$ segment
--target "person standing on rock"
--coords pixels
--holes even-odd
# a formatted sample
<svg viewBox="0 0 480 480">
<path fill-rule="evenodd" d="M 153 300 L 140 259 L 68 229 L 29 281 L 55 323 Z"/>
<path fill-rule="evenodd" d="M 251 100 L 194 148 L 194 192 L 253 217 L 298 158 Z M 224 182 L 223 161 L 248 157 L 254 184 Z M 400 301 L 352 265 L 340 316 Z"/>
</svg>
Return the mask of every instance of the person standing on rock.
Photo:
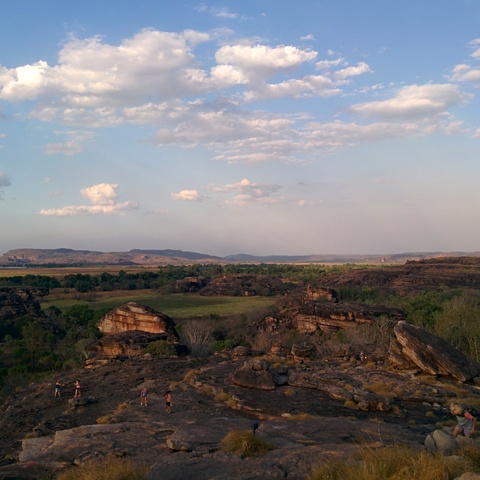
<svg viewBox="0 0 480 480">
<path fill-rule="evenodd" d="M 61 395 L 61 388 L 62 384 L 61 384 L 60 380 L 57 380 L 55 384 L 55 389 L 54 396 L 56 397 L 60 397 Z"/>
<path fill-rule="evenodd" d="M 456 416 L 457 426 L 455 427 L 452 435 L 455 439 L 462 431 L 465 437 L 470 437 L 474 432 L 475 427 L 476 423 L 476 418 L 467 411 L 460 405 L 457 403 L 451 403 L 450 408 L 451 413 Z"/>
<path fill-rule="evenodd" d="M 141 392 L 140 395 L 141 401 L 141 405 L 147 406 L 147 396 L 148 392 L 147 387 L 144 387 Z"/>
<path fill-rule="evenodd" d="M 81 387 L 80 382 L 77 378 L 75 381 L 75 387 L 74 398 L 81 397 Z"/>
<path fill-rule="evenodd" d="M 164 394 L 165 402 L 165 408 L 167 412 L 168 413 L 170 414 L 171 413 L 172 401 L 171 393 L 168 389 Z"/>
</svg>

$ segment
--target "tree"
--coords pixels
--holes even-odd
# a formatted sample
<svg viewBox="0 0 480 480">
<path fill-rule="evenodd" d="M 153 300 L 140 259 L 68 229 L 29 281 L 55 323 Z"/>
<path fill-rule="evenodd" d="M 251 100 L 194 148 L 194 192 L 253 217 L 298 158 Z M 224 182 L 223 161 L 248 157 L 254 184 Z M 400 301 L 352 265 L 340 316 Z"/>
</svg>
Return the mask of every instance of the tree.
<svg viewBox="0 0 480 480">
<path fill-rule="evenodd" d="M 454 346 L 458 348 L 474 358 L 480 361 L 480 296 L 472 294 L 465 294 L 461 296 L 454 298 L 444 306 L 443 312 L 439 315 L 435 324 L 435 333 L 449 342 Z"/>
<path fill-rule="evenodd" d="M 37 359 L 40 355 L 45 343 L 45 338 L 46 332 L 39 324 L 32 320 L 31 322 L 23 326 L 21 330 L 22 336 L 23 344 L 29 355 L 30 359 L 31 371 L 35 371 L 36 363 Z"/>
</svg>

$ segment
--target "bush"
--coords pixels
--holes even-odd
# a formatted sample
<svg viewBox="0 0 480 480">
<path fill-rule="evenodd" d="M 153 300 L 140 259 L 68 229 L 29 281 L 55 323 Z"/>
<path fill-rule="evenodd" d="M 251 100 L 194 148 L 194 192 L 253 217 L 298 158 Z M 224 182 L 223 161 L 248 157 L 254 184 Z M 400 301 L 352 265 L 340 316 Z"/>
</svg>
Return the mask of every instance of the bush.
<svg viewBox="0 0 480 480">
<path fill-rule="evenodd" d="M 137 464 L 129 460 L 113 458 L 102 462 L 93 462 L 87 463 L 78 467 L 73 467 L 59 474 L 56 478 L 58 480 L 142 480 L 147 480 L 148 476 L 148 468 Z"/>
<path fill-rule="evenodd" d="M 172 356 L 176 355 L 176 351 L 174 347 L 168 341 L 164 340 L 160 340 L 150 343 L 143 351 L 144 354 L 150 354 L 153 356 Z"/>
<path fill-rule="evenodd" d="M 190 352 L 193 356 L 204 357 L 210 355 L 213 349 L 214 337 L 213 333 L 214 333 L 213 323 L 209 320 L 192 320 L 185 324 L 182 330 L 182 336 L 185 342 L 190 348 Z"/>
<path fill-rule="evenodd" d="M 253 456 L 262 455 L 273 449 L 273 446 L 260 437 L 256 435 L 251 431 L 247 430 L 236 430 L 228 433 L 222 441 L 220 447 L 223 451 L 240 453 L 246 456 Z"/>
</svg>

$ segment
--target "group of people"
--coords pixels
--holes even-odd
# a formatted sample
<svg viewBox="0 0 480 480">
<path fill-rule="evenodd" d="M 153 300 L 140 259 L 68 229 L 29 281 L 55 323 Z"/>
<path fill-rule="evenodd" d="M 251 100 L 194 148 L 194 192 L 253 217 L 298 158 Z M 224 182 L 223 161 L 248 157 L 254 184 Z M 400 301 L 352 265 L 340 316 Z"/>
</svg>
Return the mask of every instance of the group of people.
<svg viewBox="0 0 480 480">
<path fill-rule="evenodd" d="M 168 413 L 171 413 L 172 401 L 171 390 L 166 390 L 164 394 L 165 404 L 165 408 Z M 81 386 L 80 381 L 76 378 L 74 385 L 74 398 L 78 398 L 81 397 Z M 141 401 L 141 406 L 147 406 L 147 402 L 148 390 L 145 386 L 141 391 L 140 395 Z M 61 390 L 63 386 L 60 380 L 56 380 L 55 386 L 54 397 L 61 397 Z"/>
<path fill-rule="evenodd" d="M 74 398 L 81 397 L 81 388 L 80 381 L 76 378 L 74 385 Z M 61 395 L 61 390 L 63 385 L 60 380 L 57 380 L 55 384 L 55 388 L 54 395 L 56 397 L 60 397 Z"/>
<path fill-rule="evenodd" d="M 163 396 L 165 400 L 165 408 L 167 412 L 167 413 L 171 413 L 172 401 L 171 390 L 166 390 Z M 147 406 L 147 401 L 148 391 L 147 387 L 144 387 L 141 391 L 140 395 L 141 403 L 139 403 L 143 406 Z"/>
</svg>

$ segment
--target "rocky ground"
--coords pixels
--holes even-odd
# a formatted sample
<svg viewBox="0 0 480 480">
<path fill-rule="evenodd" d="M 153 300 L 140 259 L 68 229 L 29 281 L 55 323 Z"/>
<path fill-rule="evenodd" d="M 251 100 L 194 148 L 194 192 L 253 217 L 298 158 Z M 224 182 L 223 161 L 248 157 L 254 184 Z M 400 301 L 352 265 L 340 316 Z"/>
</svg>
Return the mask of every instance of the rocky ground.
<svg viewBox="0 0 480 480">
<path fill-rule="evenodd" d="M 205 359 L 188 357 L 170 358 L 152 358 L 147 356 L 113 361 L 99 367 L 58 375 L 65 386 L 60 398 L 54 396 L 54 377 L 13 393 L 0 408 L 0 478 L 39 478 L 42 472 L 51 473 L 87 460 L 100 460 L 109 455 L 130 457 L 151 467 L 151 478 L 164 480 L 181 478 L 242 480 L 265 478 L 305 479 L 313 465 L 326 459 L 352 453 L 362 445 L 378 446 L 400 444 L 422 447 L 426 436 L 440 425 L 452 424 L 446 407 L 452 398 L 472 399 L 479 396 L 478 386 L 413 373 L 392 371 L 384 365 L 364 364 L 354 359 L 330 360 L 309 360 L 307 364 L 277 365 L 279 359 L 261 358 L 264 367 L 283 373 L 286 380 L 272 389 L 246 388 L 233 383 L 234 373 L 253 358 L 232 359 L 230 355 L 219 354 Z M 246 458 L 219 450 L 219 443 L 230 430 L 251 429 L 254 422 L 258 423 L 257 434 L 272 444 L 275 448 L 265 456 Z M 163 393 L 166 388 L 172 388 L 173 408 L 170 414 L 165 411 Z M 76 376 L 83 382 L 82 399 L 72 400 Z M 148 407 L 141 406 L 139 395 L 143 385 L 149 388 Z"/>
</svg>

